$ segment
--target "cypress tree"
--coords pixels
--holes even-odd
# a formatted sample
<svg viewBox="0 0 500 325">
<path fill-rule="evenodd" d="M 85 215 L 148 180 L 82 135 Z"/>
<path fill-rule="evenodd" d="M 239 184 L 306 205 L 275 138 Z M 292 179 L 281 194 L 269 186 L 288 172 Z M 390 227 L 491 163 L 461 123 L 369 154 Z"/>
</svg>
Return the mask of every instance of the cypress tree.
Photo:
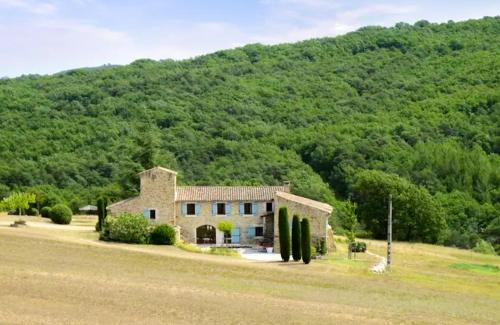
<svg viewBox="0 0 500 325">
<path fill-rule="evenodd" d="M 311 238 L 309 221 L 307 218 L 303 218 L 301 222 L 301 243 L 302 255 L 302 259 L 305 264 L 309 264 L 311 260 Z"/>
<path fill-rule="evenodd" d="M 106 218 L 107 214 L 107 198 L 105 197 L 99 197 L 97 201 L 97 205 L 98 221 L 96 228 L 97 231 L 101 231 L 104 220 Z"/>
<path fill-rule="evenodd" d="M 292 225 L 292 252 L 293 260 L 298 262 L 301 258 L 301 227 L 299 217 L 296 215 L 293 216 Z"/>
<path fill-rule="evenodd" d="M 280 253 L 283 261 L 288 262 L 290 258 L 290 234 L 288 218 L 288 212 L 286 207 L 281 207 L 279 210 L 279 231 Z"/>
</svg>

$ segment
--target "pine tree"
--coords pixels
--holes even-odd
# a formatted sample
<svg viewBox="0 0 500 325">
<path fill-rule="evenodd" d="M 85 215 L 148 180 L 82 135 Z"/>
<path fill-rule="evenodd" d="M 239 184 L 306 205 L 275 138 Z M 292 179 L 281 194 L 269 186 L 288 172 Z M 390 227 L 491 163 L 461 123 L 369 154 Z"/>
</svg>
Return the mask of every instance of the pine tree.
<svg viewBox="0 0 500 325">
<path fill-rule="evenodd" d="M 303 218 L 301 222 L 301 243 L 302 255 L 302 259 L 305 264 L 309 264 L 311 260 L 311 241 L 310 226 L 309 221 L 307 218 Z"/>
<path fill-rule="evenodd" d="M 288 212 L 286 207 L 281 207 L 279 210 L 279 233 L 280 249 L 281 257 L 284 262 L 288 262 L 290 258 L 290 234 L 288 218 Z"/>
<path fill-rule="evenodd" d="M 301 258 L 301 227 L 300 223 L 299 216 L 295 215 L 293 216 L 292 225 L 292 256 L 294 261 L 299 261 Z"/>
</svg>

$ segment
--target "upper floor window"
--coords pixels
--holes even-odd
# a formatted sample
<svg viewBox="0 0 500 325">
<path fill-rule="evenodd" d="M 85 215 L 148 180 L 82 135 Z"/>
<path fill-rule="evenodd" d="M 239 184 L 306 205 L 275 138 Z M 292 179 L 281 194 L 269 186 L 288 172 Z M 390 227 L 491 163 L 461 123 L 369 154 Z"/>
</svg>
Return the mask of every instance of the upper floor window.
<svg viewBox="0 0 500 325">
<path fill-rule="evenodd" d="M 256 215 L 257 213 L 257 202 L 239 202 L 239 215 L 245 216 Z"/>
<path fill-rule="evenodd" d="M 220 215 L 225 215 L 226 213 L 226 204 L 224 203 L 217 203 L 217 214 Z"/>
<path fill-rule="evenodd" d="M 181 205 L 181 211 L 182 215 L 186 216 L 191 217 L 199 216 L 200 214 L 201 207 L 201 203 L 184 203 L 184 201 Z"/>
<path fill-rule="evenodd" d="M 252 207 L 252 203 L 248 202 L 246 203 L 244 203 L 244 213 L 245 215 L 249 215 L 253 214 Z"/>
<path fill-rule="evenodd" d="M 186 214 L 189 215 L 195 215 L 196 213 L 196 207 L 195 203 L 188 203 L 186 206 Z"/>
<path fill-rule="evenodd" d="M 266 205 L 266 212 L 272 212 L 273 210 L 273 203 L 271 202 L 267 202 Z"/>
</svg>

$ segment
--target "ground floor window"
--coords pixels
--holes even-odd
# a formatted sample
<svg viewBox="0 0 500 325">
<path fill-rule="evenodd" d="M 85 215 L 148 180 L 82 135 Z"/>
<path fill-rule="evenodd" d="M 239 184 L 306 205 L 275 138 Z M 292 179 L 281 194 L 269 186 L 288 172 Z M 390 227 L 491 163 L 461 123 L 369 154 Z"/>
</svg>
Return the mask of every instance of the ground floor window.
<svg viewBox="0 0 500 325">
<path fill-rule="evenodd" d="M 262 226 L 258 226 L 256 227 L 255 228 L 255 236 L 259 237 L 260 235 L 260 237 L 263 236 L 263 228 Z"/>
<path fill-rule="evenodd" d="M 152 219 L 152 220 L 156 219 L 156 210 L 154 209 L 146 209 L 148 208 L 144 209 L 144 217 L 147 219 Z"/>
</svg>

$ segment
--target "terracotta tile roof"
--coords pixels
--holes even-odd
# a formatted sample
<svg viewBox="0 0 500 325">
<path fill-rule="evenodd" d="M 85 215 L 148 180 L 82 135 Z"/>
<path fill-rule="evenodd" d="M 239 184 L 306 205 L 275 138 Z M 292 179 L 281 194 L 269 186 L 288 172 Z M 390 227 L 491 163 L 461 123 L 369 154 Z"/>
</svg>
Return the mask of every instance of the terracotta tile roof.
<svg viewBox="0 0 500 325">
<path fill-rule="evenodd" d="M 176 189 L 176 201 L 269 201 L 273 199 L 276 192 L 280 191 L 283 192 L 288 192 L 289 188 L 286 186 L 178 186 Z"/>
<path fill-rule="evenodd" d="M 143 171 L 138 173 L 138 175 L 155 170 L 158 170 L 174 174 L 178 175 L 177 174 L 177 172 L 163 167 L 158 166 L 150 169 L 146 170 Z"/>
<path fill-rule="evenodd" d="M 279 191 L 276 194 L 277 197 L 280 197 L 290 201 L 296 202 L 300 204 L 308 206 L 330 213 L 333 211 L 333 207 L 328 204 L 317 201 L 303 197 L 299 196 L 286 192 Z"/>
</svg>

